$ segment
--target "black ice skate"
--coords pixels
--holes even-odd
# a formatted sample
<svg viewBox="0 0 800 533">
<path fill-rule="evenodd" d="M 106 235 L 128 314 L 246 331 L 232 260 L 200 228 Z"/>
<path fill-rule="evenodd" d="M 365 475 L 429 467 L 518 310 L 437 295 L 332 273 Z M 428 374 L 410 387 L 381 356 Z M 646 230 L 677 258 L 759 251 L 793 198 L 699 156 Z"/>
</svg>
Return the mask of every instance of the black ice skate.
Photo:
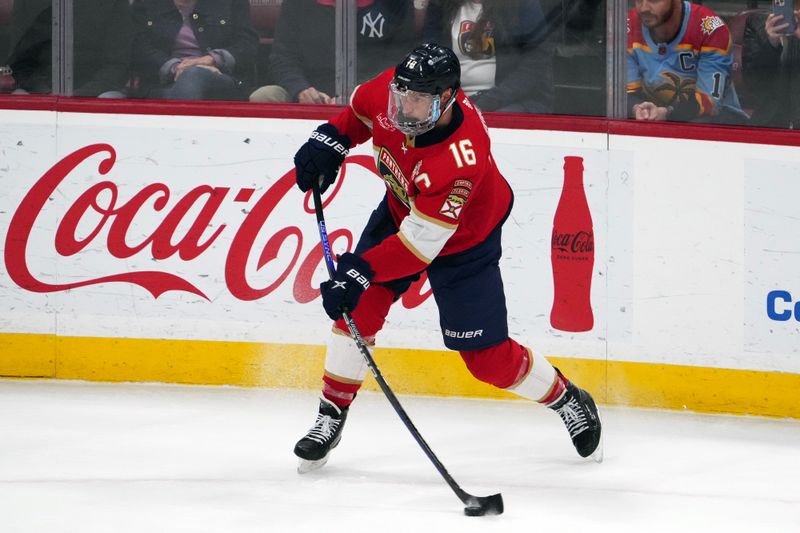
<svg viewBox="0 0 800 533">
<path fill-rule="evenodd" d="M 297 471 L 302 474 L 320 468 L 326 464 L 331 450 L 337 446 L 341 438 L 341 432 L 347 416 L 348 407 L 340 408 L 325 398 L 321 398 L 318 414 L 314 425 L 303 438 L 298 441 L 293 451 L 300 459 Z"/>
<path fill-rule="evenodd" d="M 591 457 L 598 463 L 603 461 L 603 451 L 601 441 L 601 423 L 596 406 L 590 394 L 576 386 L 567 379 L 566 391 L 561 399 L 549 407 L 558 413 L 565 425 L 576 449 L 581 457 Z"/>
</svg>

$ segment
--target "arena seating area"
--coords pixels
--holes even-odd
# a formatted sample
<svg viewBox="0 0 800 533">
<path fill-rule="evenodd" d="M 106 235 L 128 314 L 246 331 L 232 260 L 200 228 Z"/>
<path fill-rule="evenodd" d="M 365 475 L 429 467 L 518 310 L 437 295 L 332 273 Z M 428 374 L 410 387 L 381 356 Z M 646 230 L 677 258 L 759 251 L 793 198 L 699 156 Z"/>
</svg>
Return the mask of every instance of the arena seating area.
<svg viewBox="0 0 800 533">
<path fill-rule="evenodd" d="M 590 21 L 582 21 L 584 27 L 574 32 L 570 12 L 578 3 L 566 4 L 562 1 L 542 0 L 549 23 L 562 29 L 552 31 L 555 44 L 555 82 L 557 89 L 556 113 L 580 113 L 590 115 L 604 115 L 605 97 L 605 66 L 602 61 L 605 56 L 605 51 L 597 40 L 603 38 L 605 12 L 601 9 L 595 10 Z M 253 25 L 259 36 L 259 51 L 255 77 L 257 86 L 268 82 L 268 60 L 276 26 L 283 0 L 250 0 Z M 755 84 L 748 82 L 748 77 L 742 64 L 744 30 L 748 18 L 763 10 L 745 9 L 732 14 L 722 13 L 732 32 L 735 54 L 733 79 L 744 108 L 751 111 L 761 99 Z M 7 58 L 10 52 L 14 0 L 0 0 L 0 57 Z M 415 23 L 417 31 L 421 32 L 425 10 L 415 9 Z M 421 3 L 414 7 L 425 5 Z"/>
</svg>

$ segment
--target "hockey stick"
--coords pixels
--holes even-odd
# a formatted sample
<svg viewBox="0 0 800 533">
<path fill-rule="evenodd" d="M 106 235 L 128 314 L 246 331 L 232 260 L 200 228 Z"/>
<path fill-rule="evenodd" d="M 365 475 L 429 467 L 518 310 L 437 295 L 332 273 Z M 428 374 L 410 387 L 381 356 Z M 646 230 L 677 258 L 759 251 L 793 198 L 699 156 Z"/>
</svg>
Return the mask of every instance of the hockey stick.
<svg viewBox="0 0 800 533">
<path fill-rule="evenodd" d="M 504 509 L 502 497 L 500 493 L 484 497 L 475 496 L 464 491 L 448 472 L 418 431 L 395 395 L 385 380 L 375 362 L 365 342 L 361 336 L 352 318 L 348 312 L 344 312 L 343 317 L 357 346 L 380 387 L 392 406 L 414 438 L 449 486 L 465 505 L 464 513 L 469 516 L 477 516 L 501 514 Z M 320 189 L 318 183 L 313 183 L 313 198 L 320 237 L 329 277 L 333 278 L 335 270 L 324 218 Z"/>
</svg>

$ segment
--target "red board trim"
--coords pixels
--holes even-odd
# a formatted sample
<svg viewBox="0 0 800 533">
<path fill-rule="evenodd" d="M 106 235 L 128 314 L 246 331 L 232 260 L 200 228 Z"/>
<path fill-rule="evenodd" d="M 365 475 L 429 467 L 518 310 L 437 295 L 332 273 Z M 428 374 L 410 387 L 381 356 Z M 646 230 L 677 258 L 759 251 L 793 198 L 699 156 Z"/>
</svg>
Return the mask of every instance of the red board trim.
<svg viewBox="0 0 800 533">
<path fill-rule="evenodd" d="M 293 119 L 327 120 L 340 111 L 343 107 L 296 104 L 261 104 L 245 102 L 211 102 L 160 100 L 73 98 L 51 96 L 5 95 L 0 98 L 0 109 L 141 115 L 197 116 L 202 117 L 282 118 Z M 603 133 L 644 137 L 670 138 L 790 146 L 800 146 L 800 132 L 794 130 L 722 126 L 703 124 L 642 122 L 630 120 L 609 120 L 605 118 L 558 115 L 541 115 L 485 113 L 487 125 L 498 128 L 559 131 L 586 133 Z"/>
</svg>

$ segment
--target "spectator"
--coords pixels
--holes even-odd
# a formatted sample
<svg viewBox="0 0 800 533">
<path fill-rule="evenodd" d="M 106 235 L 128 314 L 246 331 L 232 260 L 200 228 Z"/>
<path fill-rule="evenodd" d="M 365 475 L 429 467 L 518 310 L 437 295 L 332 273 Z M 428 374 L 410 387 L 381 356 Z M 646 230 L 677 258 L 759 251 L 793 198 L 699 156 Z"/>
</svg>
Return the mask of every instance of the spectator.
<svg viewBox="0 0 800 533">
<path fill-rule="evenodd" d="M 782 31 L 788 26 L 781 15 L 764 12 L 751 15 L 746 22 L 742 55 L 743 71 L 747 73 L 749 83 L 754 84 L 754 92 L 764 97 L 758 99 L 754 108 L 752 119 L 753 125 L 789 128 L 800 127 L 800 98 L 793 97 L 800 89 L 800 24 L 793 34 L 786 34 Z M 795 18 L 800 17 L 800 11 L 795 11 Z"/>
<path fill-rule="evenodd" d="M 711 121 L 721 123 L 734 123 L 746 121 L 747 116 L 742 110 L 730 77 L 733 60 L 733 50 L 730 32 L 722 20 L 706 7 L 683 0 L 635 0 L 635 7 L 628 12 L 627 83 L 629 116 L 638 120 Z"/>
<path fill-rule="evenodd" d="M 282 4 L 270 55 L 270 78 L 273 84 L 259 88 L 251 94 L 250 100 L 258 102 L 295 102 L 311 104 L 334 104 L 337 96 L 335 90 L 335 0 L 287 0 Z M 406 50 L 415 37 L 411 0 L 358 0 L 356 26 L 357 32 L 357 82 L 363 82 L 393 64 L 392 60 Z"/>
<path fill-rule="evenodd" d="M 248 0 L 133 0 L 135 32 L 133 63 L 139 79 L 139 92 L 144 97 L 187 100 L 241 100 L 246 98 L 245 86 L 254 74 L 257 37 L 250 20 L 250 8 Z"/>
<path fill-rule="evenodd" d="M 445 43 L 454 50 L 462 65 L 462 89 L 478 107 L 485 111 L 540 113 L 552 113 L 553 89 L 552 64 L 552 51 L 547 38 L 547 26 L 539 0 L 432 0 L 427 10 L 423 40 Z"/>
<path fill-rule="evenodd" d="M 99 97 L 124 97 L 126 84 L 129 77 L 129 62 L 131 47 L 132 29 L 129 0 L 74 0 L 73 25 L 73 92 L 74 96 Z M 14 44 L 9 61 L 17 87 L 16 93 L 48 94 L 52 92 L 52 9 L 50 0 L 27 0 L 14 2 Z"/>
</svg>

